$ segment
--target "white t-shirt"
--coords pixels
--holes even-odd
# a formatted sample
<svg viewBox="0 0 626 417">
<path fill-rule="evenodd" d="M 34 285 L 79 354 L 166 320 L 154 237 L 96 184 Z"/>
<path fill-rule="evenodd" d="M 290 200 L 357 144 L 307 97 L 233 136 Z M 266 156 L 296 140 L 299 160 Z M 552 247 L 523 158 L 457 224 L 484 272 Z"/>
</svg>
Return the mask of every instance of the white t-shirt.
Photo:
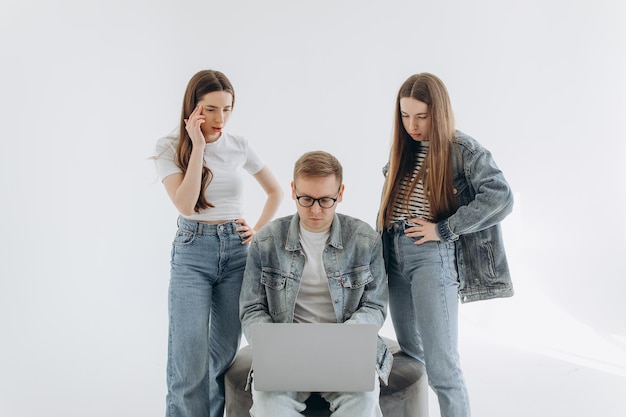
<svg viewBox="0 0 626 417">
<path fill-rule="evenodd" d="M 328 280 L 323 263 L 323 253 L 330 232 L 309 232 L 300 226 L 300 241 L 304 252 L 306 256 L 306 260 L 296 301 L 294 313 L 294 322 L 301 323 L 336 323 L 337 320 L 331 297 Z"/>
<path fill-rule="evenodd" d="M 243 137 L 223 132 L 220 138 L 215 142 L 207 143 L 204 149 L 204 157 L 205 165 L 212 171 L 213 177 L 205 192 L 206 199 L 215 206 L 184 217 L 194 221 L 211 221 L 236 219 L 243 217 L 243 206 L 242 202 L 243 186 L 242 169 L 252 175 L 258 173 L 265 165 Z M 162 180 L 168 176 L 183 171 L 174 163 L 178 138 L 178 134 L 171 134 L 158 140 L 156 146 L 156 162 L 159 175 Z"/>
</svg>

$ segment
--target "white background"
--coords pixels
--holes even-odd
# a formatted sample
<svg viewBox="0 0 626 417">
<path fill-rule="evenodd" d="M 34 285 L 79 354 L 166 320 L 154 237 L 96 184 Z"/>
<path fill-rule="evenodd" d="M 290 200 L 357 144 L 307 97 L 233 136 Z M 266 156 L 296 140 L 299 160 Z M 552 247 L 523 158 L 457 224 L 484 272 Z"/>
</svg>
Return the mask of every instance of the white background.
<svg viewBox="0 0 626 417">
<path fill-rule="evenodd" d="M 177 215 L 156 175 L 151 156 L 155 141 L 176 127 L 185 86 L 195 71 L 208 68 L 221 70 L 233 81 L 238 99 L 228 130 L 245 135 L 276 175 L 287 194 L 279 216 L 295 211 L 288 190 L 294 160 L 305 151 L 320 149 L 333 153 L 344 163 L 346 192 L 339 210 L 374 223 L 389 146 L 395 94 L 400 84 L 412 73 L 427 71 L 442 77 L 449 90 L 459 127 L 489 148 L 516 193 L 515 211 L 503 224 L 516 293 L 514 298 L 461 305 L 460 349 L 476 416 L 625 415 L 622 397 L 626 384 L 625 223 L 626 151 L 622 124 L 626 115 L 626 3 L 617 0 L 439 1 L 140 1 L 2 0 L 0 7 L 0 181 L 2 249 L 0 255 L 0 411 L 1 416 L 156 416 L 164 413 L 169 255 Z M 258 215 L 263 194 L 251 177 L 247 184 L 246 215 L 252 222 Z M 389 323 L 382 332 L 394 336 Z"/>
</svg>

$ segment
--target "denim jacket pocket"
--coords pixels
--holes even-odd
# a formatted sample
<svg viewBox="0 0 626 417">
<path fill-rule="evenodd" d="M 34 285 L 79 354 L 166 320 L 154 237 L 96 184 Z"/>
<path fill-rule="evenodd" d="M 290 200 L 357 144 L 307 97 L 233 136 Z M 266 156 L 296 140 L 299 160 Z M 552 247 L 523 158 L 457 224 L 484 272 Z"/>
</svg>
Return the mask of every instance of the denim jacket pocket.
<svg viewBox="0 0 626 417">
<path fill-rule="evenodd" d="M 287 300 L 287 293 L 286 289 L 287 277 L 280 271 L 270 268 L 262 268 L 261 283 L 264 286 L 267 300 L 267 304 L 270 314 L 281 313 L 287 310 L 288 305 Z"/>
<path fill-rule="evenodd" d="M 373 276 L 368 266 L 362 266 L 360 267 L 354 268 L 342 274 L 339 282 L 343 289 L 342 292 L 342 311 L 343 321 L 350 319 L 355 311 L 359 309 L 366 286 L 374 280 Z"/>
<path fill-rule="evenodd" d="M 488 231 L 482 231 L 476 233 L 465 235 L 457 243 L 457 266 L 459 269 L 459 278 L 463 283 L 462 287 L 468 285 L 475 288 L 497 284 L 499 280 L 498 265 L 504 261 L 498 258 L 498 253 L 491 240 L 483 236 Z"/>
<path fill-rule="evenodd" d="M 495 263 L 494 258 L 494 252 L 492 247 L 491 242 L 487 241 L 488 242 L 483 242 L 480 246 L 480 253 L 482 264 L 485 266 L 483 270 L 488 279 L 493 280 L 497 278 Z"/>
<path fill-rule="evenodd" d="M 457 173 L 455 176 L 453 181 L 454 185 L 454 191 L 457 203 L 457 204 L 462 205 L 466 205 L 470 203 L 473 198 L 473 192 L 470 187 L 464 174 L 465 173 Z"/>
<path fill-rule="evenodd" d="M 368 265 L 352 269 L 341 275 L 340 280 L 341 285 L 345 288 L 356 289 L 363 287 L 374 280 Z"/>
</svg>

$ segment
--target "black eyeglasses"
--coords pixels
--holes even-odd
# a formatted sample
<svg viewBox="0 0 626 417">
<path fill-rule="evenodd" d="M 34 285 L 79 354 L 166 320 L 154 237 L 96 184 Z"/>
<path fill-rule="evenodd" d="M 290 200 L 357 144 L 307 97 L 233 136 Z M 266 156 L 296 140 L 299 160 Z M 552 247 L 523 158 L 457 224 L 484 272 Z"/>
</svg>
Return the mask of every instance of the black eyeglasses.
<svg viewBox="0 0 626 417">
<path fill-rule="evenodd" d="M 296 199 L 299 205 L 305 208 L 309 208 L 313 206 L 317 201 L 321 208 L 328 209 L 333 207 L 338 199 L 338 194 L 336 198 L 331 197 L 327 197 L 315 198 L 308 196 L 300 196 L 296 194 Z M 295 192 L 297 192 L 294 187 Z"/>
</svg>

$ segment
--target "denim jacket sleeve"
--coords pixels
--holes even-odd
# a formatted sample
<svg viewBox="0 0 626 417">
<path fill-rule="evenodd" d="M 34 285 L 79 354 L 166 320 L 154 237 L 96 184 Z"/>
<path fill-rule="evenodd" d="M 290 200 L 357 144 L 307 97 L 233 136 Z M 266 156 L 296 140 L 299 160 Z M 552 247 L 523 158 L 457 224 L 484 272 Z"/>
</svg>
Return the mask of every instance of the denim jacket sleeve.
<svg viewBox="0 0 626 417">
<path fill-rule="evenodd" d="M 460 235 L 472 233 L 486 229 L 500 222 L 512 211 L 513 203 L 513 194 L 503 174 L 497 166 L 490 152 L 473 139 L 458 131 L 454 145 L 454 166 L 455 176 L 454 181 L 459 207 L 455 213 L 446 219 L 437 223 L 437 233 L 442 241 L 450 242 L 458 240 Z"/>
<path fill-rule="evenodd" d="M 264 287 L 260 279 L 262 271 L 261 260 L 258 244 L 255 235 L 249 247 L 245 271 L 240 296 L 240 317 L 244 334 L 249 343 L 253 344 L 248 331 L 250 324 L 260 322 L 266 322 L 271 323 L 273 320 L 268 311 L 267 300 Z"/>
</svg>

